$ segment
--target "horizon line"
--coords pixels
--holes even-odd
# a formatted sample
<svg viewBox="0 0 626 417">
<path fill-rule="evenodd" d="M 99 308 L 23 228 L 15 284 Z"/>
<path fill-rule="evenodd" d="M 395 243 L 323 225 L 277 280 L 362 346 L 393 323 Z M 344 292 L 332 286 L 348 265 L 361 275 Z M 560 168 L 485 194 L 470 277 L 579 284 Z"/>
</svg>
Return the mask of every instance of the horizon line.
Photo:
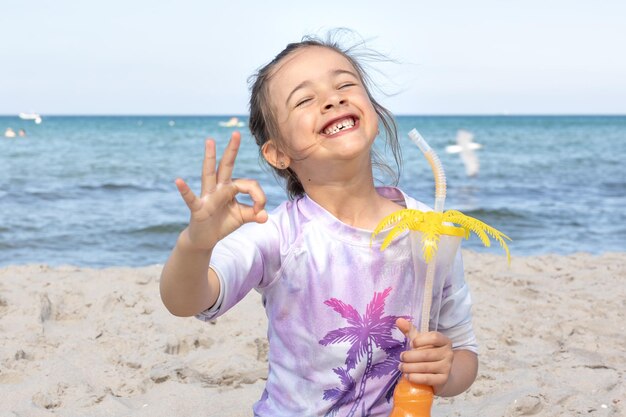
<svg viewBox="0 0 626 417">
<path fill-rule="evenodd" d="M 394 117 L 625 117 L 626 113 L 394 113 Z M 216 113 L 212 114 L 208 113 L 150 113 L 146 114 L 136 113 L 40 113 L 32 112 L 43 117 L 249 117 L 249 113 Z M 19 118 L 19 113 L 9 114 L 0 114 L 0 117 L 14 117 Z"/>
</svg>

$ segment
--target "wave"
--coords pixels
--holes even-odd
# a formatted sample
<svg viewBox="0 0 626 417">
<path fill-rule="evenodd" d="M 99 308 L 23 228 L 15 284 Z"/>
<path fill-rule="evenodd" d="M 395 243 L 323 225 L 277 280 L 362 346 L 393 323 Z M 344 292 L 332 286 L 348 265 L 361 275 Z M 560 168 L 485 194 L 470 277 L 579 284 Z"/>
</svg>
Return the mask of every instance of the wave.
<svg viewBox="0 0 626 417">
<path fill-rule="evenodd" d="M 179 222 L 174 222 L 170 223 L 167 223 L 149 226 L 137 229 L 129 230 L 124 233 L 135 235 L 154 235 L 165 234 L 180 233 L 187 225 L 187 223 Z"/>
<path fill-rule="evenodd" d="M 47 201 L 54 201 L 76 197 L 76 193 L 71 191 L 65 190 L 24 190 L 24 192 L 16 193 L 9 192 L 7 195 L 16 199 L 16 201 L 30 201 L 31 198 L 34 198 Z"/>
<path fill-rule="evenodd" d="M 149 191 L 153 190 L 153 188 L 136 184 L 128 183 L 114 183 L 110 183 L 94 184 L 89 184 L 79 185 L 78 188 L 85 190 L 93 190 L 116 191 L 124 191 L 128 190 L 133 191 Z"/>
<path fill-rule="evenodd" d="M 612 181 L 607 181 L 601 182 L 601 186 L 608 196 L 623 197 L 626 193 L 626 181 L 620 181 L 618 180 Z"/>
<path fill-rule="evenodd" d="M 527 220 L 530 218 L 526 213 L 508 208 L 491 209 L 487 208 L 475 208 L 477 209 L 464 210 L 460 210 L 465 214 L 472 217 L 476 218 L 482 221 L 485 219 L 498 220 Z"/>
<path fill-rule="evenodd" d="M 56 187 L 48 189 L 42 189 L 28 188 L 20 190 L 12 190 L 0 192 L 0 199 L 10 198 L 19 201 L 33 198 L 48 201 L 53 201 L 67 199 L 82 198 L 85 191 L 92 192 L 119 192 L 130 191 L 137 192 L 162 191 L 158 187 L 144 186 L 128 183 L 104 183 L 102 184 L 88 184 L 70 185 L 63 187 Z"/>
</svg>

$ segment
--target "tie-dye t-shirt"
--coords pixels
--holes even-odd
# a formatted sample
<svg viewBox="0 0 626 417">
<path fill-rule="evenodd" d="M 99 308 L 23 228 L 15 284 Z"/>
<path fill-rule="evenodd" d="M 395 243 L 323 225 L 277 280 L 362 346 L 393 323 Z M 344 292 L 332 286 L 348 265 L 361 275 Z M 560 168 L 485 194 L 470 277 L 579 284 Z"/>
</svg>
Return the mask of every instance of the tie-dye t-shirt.
<svg viewBox="0 0 626 417">
<path fill-rule="evenodd" d="M 418 324 L 421 308 L 421 285 L 415 286 L 415 269 L 426 267 L 416 254 L 422 252 L 408 233 L 400 234 L 385 251 L 379 251 L 384 232 L 371 243 L 371 231 L 351 227 L 341 222 L 307 196 L 285 203 L 273 211 L 265 224 L 247 224 L 221 241 L 213 251 L 211 266 L 218 275 L 221 285 L 220 295 L 215 306 L 196 317 L 208 321 L 225 313 L 253 289 L 261 292 L 268 319 L 269 367 L 265 391 L 254 407 L 255 416 L 387 416 L 391 408 L 392 392 L 399 375 L 397 367 L 400 353 L 405 347 L 404 335 L 394 325 L 398 317 L 410 318 Z M 452 339 L 454 347 L 477 351 L 471 320 L 471 299 L 464 279 L 460 251 L 455 248 L 449 265 L 437 265 L 437 280 L 446 280 L 434 299 L 441 299 L 437 329 Z M 408 197 L 396 188 L 380 187 L 378 193 L 406 207 L 429 211 L 426 206 Z M 443 236 L 439 252 L 446 244 Z"/>
</svg>

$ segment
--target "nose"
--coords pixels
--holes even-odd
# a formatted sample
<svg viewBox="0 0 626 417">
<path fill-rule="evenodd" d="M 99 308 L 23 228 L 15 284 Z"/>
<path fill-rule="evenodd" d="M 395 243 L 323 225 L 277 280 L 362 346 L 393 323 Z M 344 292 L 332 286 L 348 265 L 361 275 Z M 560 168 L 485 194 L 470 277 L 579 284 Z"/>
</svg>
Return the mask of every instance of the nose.
<svg viewBox="0 0 626 417">
<path fill-rule="evenodd" d="M 329 94 L 324 103 L 323 108 L 324 111 L 328 111 L 344 105 L 347 104 L 347 99 L 336 92 L 332 92 L 334 93 Z"/>
</svg>

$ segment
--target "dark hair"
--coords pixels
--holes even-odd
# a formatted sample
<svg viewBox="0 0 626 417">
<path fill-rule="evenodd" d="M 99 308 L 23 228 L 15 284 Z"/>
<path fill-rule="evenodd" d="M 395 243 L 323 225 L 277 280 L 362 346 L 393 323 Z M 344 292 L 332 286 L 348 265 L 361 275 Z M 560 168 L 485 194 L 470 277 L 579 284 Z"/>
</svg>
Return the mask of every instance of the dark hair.
<svg viewBox="0 0 626 417">
<path fill-rule="evenodd" d="M 372 82 L 357 59 L 352 53 L 355 48 L 363 46 L 364 40 L 349 48 L 342 48 L 337 41 L 332 39 L 337 32 L 332 32 L 325 41 L 312 36 L 305 36 L 301 42 L 291 43 L 270 62 L 258 70 L 249 80 L 251 87 L 249 128 L 258 146 L 261 158 L 263 145 L 271 138 L 280 138 L 280 131 L 277 120 L 272 111 L 269 95 L 269 81 L 274 74 L 274 70 L 281 61 L 295 51 L 310 47 L 323 47 L 336 51 L 347 59 L 356 70 L 363 83 L 369 98 L 384 128 L 386 139 L 386 144 L 392 152 L 396 167 L 395 170 L 388 166 L 376 151 L 372 149 L 372 165 L 391 177 L 394 185 L 398 183 L 401 169 L 401 152 L 398 140 L 397 127 L 393 114 L 374 99 L 370 91 Z M 286 180 L 286 187 L 289 198 L 295 198 L 305 194 L 303 186 L 296 174 L 291 168 L 283 169 L 277 169 L 272 166 L 274 173 Z M 368 51 L 367 57 L 379 58 L 383 56 Z"/>
</svg>

